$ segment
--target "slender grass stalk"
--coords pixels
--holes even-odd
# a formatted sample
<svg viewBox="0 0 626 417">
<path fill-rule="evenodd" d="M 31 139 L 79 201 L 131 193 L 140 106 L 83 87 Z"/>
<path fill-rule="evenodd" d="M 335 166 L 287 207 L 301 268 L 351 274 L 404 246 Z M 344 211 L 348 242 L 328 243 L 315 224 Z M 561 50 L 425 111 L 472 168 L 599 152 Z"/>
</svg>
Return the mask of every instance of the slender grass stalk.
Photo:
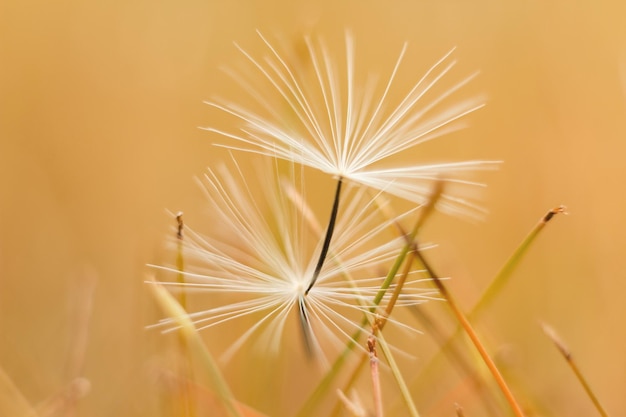
<svg viewBox="0 0 626 417">
<path fill-rule="evenodd" d="M 25 417 L 38 417 L 36 412 L 13 381 L 0 366 L 0 415 L 6 416 Z"/>
<path fill-rule="evenodd" d="M 477 377 L 467 362 L 454 346 L 452 342 L 452 338 L 446 339 L 442 336 L 438 338 L 436 336 L 441 333 L 434 328 L 434 323 L 425 316 L 423 312 L 418 310 L 418 306 L 411 306 L 413 307 L 409 310 L 422 319 L 422 323 L 426 324 L 430 329 L 429 334 L 436 338 L 438 343 L 443 348 L 439 351 L 438 355 L 442 353 L 446 355 L 452 362 L 457 364 L 464 374 L 469 375 L 478 392 L 484 399 L 487 406 L 491 404 L 485 394 L 485 386 L 481 379 Z M 379 209 L 384 213 L 385 217 L 389 219 L 395 216 L 388 204 L 382 202 L 382 197 L 377 200 Z M 394 226 L 401 236 L 409 236 L 401 224 L 394 222 Z M 427 211 L 424 214 L 422 224 L 424 224 L 425 218 L 433 212 L 435 200 L 433 197 L 432 203 L 427 207 Z M 407 260 L 406 270 L 409 270 L 413 257 Z M 440 189 L 434 192 L 435 196 L 443 191 Z M 408 255 L 414 257 L 413 252 Z M 443 183 L 439 186 L 443 188 Z"/>
<path fill-rule="evenodd" d="M 375 306 L 379 305 L 391 283 L 397 274 L 399 269 L 409 253 L 416 250 L 416 246 L 414 242 L 418 232 L 426 220 L 433 211 L 436 203 L 442 195 L 443 189 L 443 181 L 437 181 L 430 197 L 424 207 L 424 211 L 415 224 L 409 235 L 405 235 L 406 244 L 403 247 L 396 261 L 387 276 L 373 302 Z"/>
<path fill-rule="evenodd" d="M 360 372 L 365 366 L 368 359 L 368 355 L 364 354 L 360 356 L 358 363 L 354 367 L 351 373 L 349 378 L 345 384 L 342 390 L 350 390 L 354 385 L 358 379 Z M 328 416 L 333 417 L 338 416 L 341 410 L 341 403 L 337 402 Z"/>
<path fill-rule="evenodd" d="M 451 341 L 448 334 L 444 331 L 426 311 L 418 306 L 412 306 L 409 310 L 420 322 L 421 327 L 424 328 L 424 332 L 434 339 L 436 344 L 441 347 L 437 354 L 443 354 L 446 358 L 456 369 L 459 375 L 464 378 L 468 378 L 475 393 L 481 398 L 483 403 L 486 408 L 487 415 L 496 416 L 500 414 L 500 410 L 497 408 L 493 398 L 485 382 L 477 373 L 475 368 L 462 353 L 461 348 Z M 433 370 L 432 361 L 428 365 L 428 370 L 431 371 L 430 377 L 435 378 L 438 371 Z M 419 376 L 429 381 L 433 379 L 424 376 L 424 370 Z"/>
<path fill-rule="evenodd" d="M 179 333 L 178 342 L 181 355 L 180 357 L 181 363 L 180 365 L 182 374 L 188 377 L 184 381 L 180 390 L 182 398 L 180 404 L 182 416 L 195 417 L 196 415 L 194 391 L 191 386 L 193 378 L 193 368 L 190 357 L 188 354 L 189 348 L 186 340 L 182 333 Z M 178 295 L 178 301 L 183 310 L 187 310 L 186 292 L 184 286 L 185 282 L 184 241 L 184 228 L 183 213 L 179 212 L 175 215 L 176 225 L 176 237 L 177 241 L 176 250 L 176 269 L 179 271 L 177 275 L 177 282 L 181 285 L 181 289 Z"/>
<path fill-rule="evenodd" d="M 341 402 L 345 407 L 348 411 L 351 414 L 355 417 L 367 417 L 367 412 L 361 404 L 357 396 L 355 394 L 352 399 L 348 399 L 346 395 L 340 390 L 338 390 L 337 394 Z"/>
<path fill-rule="evenodd" d="M 420 262 L 428 272 L 430 276 L 442 295 L 446 300 L 452 311 L 479 353 L 505 397 L 516 417 L 523 417 L 524 413 L 493 360 L 488 353 L 474 329 L 469 321 L 458 305 L 454 297 L 424 257 L 416 243 L 415 244 L 414 250 L 417 257 Z"/>
<path fill-rule="evenodd" d="M 70 416 L 74 415 L 79 400 L 87 396 L 91 389 L 91 383 L 86 378 L 78 377 L 72 380 L 67 384 L 58 392 L 38 405 L 36 409 L 36 416 L 41 417 Z M 4 416 L 6 414 L 0 414 Z"/>
<path fill-rule="evenodd" d="M 183 212 L 178 212 L 175 217 L 177 225 L 176 234 L 177 241 L 176 260 L 176 268 L 179 272 L 177 275 L 177 280 L 179 284 L 182 284 L 180 292 L 178 294 L 178 301 L 183 309 L 187 311 L 186 296 L 186 292 L 184 287 L 185 279 L 184 270 L 185 272 L 184 253 L 183 248 L 184 244 L 183 231 L 184 227 L 183 216 Z"/>
<path fill-rule="evenodd" d="M 378 377 L 378 358 L 376 352 L 376 341 L 378 340 L 396 381 L 399 387 L 404 400 L 412 417 L 419 417 L 419 414 L 400 370 L 396 363 L 391 351 L 382 335 L 382 331 L 394 308 L 410 270 L 413 258 L 412 253 L 408 253 L 403 272 L 401 273 L 391 297 L 385 308 L 384 313 L 373 322 L 371 334 L 367 341 L 368 350 L 370 359 L 370 368 L 372 368 L 372 374 L 377 373 L 371 376 L 377 378 L 374 385 L 374 394 L 379 396 L 380 404 L 375 403 L 378 416 L 383 414 L 381 393 L 376 391 L 380 389 Z"/>
<path fill-rule="evenodd" d="M 160 284 L 152 279 L 149 286 L 152 290 L 156 300 L 170 318 L 176 321 L 180 329 L 180 333 L 184 338 L 188 346 L 190 351 L 198 356 L 204 369 L 211 383 L 211 387 L 215 392 L 229 417 L 242 417 L 230 390 L 223 377 L 220 370 L 212 356 L 206 348 L 199 335 L 188 314 L 171 294 Z"/>
<path fill-rule="evenodd" d="M 391 313 L 399 295 L 402 287 L 410 270 L 412 262 L 412 255 L 410 252 L 407 260 L 405 263 L 405 267 L 399 279 L 393 294 L 385 308 L 385 310 L 381 317 L 377 318 L 373 324 L 372 333 L 376 333 L 382 330 L 387 322 L 387 320 Z M 356 381 L 360 371 L 365 365 L 369 355 L 363 354 L 352 372 L 350 377 L 343 389 L 348 390 L 353 386 Z M 338 403 L 334 408 L 330 415 L 335 417 L 340 412 Z M 398 378 L 402 378 L 400 374 L 393 374 Z"/>
<path fill-rule="evenodd" d="M 382 331 L 389 317 L 402 290 L 405 281 L 410 271 L 414 258 L 414 253 L 408 252 L 405 267 L 399 277 L 394 291 L 390 299 L 385 308 L 384 313 L 375 322 L 372 329 L 372 334 L 375 335 Z M 386 354 L 395 378 L 400 387 L 406 404 L 412 416 L 420 416 L 414 403 L 405 382 L 391 355 L 391 352 L 382 338 Z M 443 190 L 443 182 L 438 182 L 428 202 L 423 208 L 423 210 L 414 227 L 415 235 L 429 216 L 433 213 L 435 205 Z M 349 381 L 344 389 L 348 389 L 355 381 L 360 369 L 366 362 L 367 356 L 363 355 L 361 360 L 355 368 Z M 378 209 L 384 213 L 388 219 L 393 218 L 387 204 L 381 204 L 381 198 L 375 198 Z M 396 228 L 400 231 L 402 235 L 406 235 L 401 225 L 397 222 L 393 222 Z M 336 406 L 332 415 L 337 415 L 338 409 Z"/>
<path fill-rule="evenodd" d="M 375 417 L 384 417 L 383 408 L 382 393 L 380 383 L 379 366 L 379 362 L 376 350 L 376 338 L 373 333 L 367 340 L 367 347 L 369 355 L 370 369 L 373 391 L 373 396 L 375 412 Z"/>
<path fill-rule="evenodd" d="M 411 394 L 408 387 L 394 358 L 382 332 L 378 334 L 377 339 L 389 366 L 396 380 L 405 403 L 408 407 L 409 415 L 413 417 L 418 417 L 420 416 L 412 398 Z"/>
<path fill-rule="evenodd" d="M 561 205 L 549 210 L 537 223 L 517 247 L 498 272 L 485 290 L 476 304 L 467 315 L 470 320 L 479 315 L 482 311 L 495 297 L 507 283 L 512 273 L 519 264 L 534 242 L 541 232 L 552 218 L 557 214 L 567 214 L 565 206 Z"/>
<path fill-rule="evenodd" d="M 561 205 L 551 209 L 544 215 L 539 220 L 536 224 L 515 249 L 510 257 L 506 261 L 472 309 L 468 312 L 466 316 L 469 321 L 474 321 L 495 298 L 506 284 L 512 273 L 519 264 L 545 227 L 557 214 L 566 214 L 566 207 Z M 432 369 L 443 359 L 444 355 L 450 357 L 454 340 L 458 338 L 462 331 L 462 327 L 458 326 L 452 335 L 447 338 L 443 343 L 440 343 L 441 348 L 437 353 L 430 361 L 421 373 L 421 375 L 433 374 Z"/>
<path fill-rule="evenodd" d="M 357 343 L 355 338 L 359 338 L 362 333 L 362 330 L 355 331 L 345 347 L 335 360 L 329 370 L 302 406 L 296 416 L 299 417 L 305 417 L 315 415 L 314 413 L 322 398 L 327 395 L 334 381 L 354 348 L 356 347 Z"/>
<path fill-rule="evenodd" d="M 441 180 L 437 180 L 433 185 L 430 196 L 426 202 L 421 208 L 421 213 L 417 220 L 416 224 L 414 225 L 415 235 L 417 235 L 420 229 L 435 211 L 437 204 L 443 195 L 445 185 L 445 181 Z M 390 206 L 388 199 L 379 193 L 378 195 L 372 195 L 378 209 L 386 219 L 393 219 L 397 218 Z M 399 222 L 395 221 L 392 224 L 400 235 L 405 237 L 405 240 L 410 244 L 409 236 L 405 230 Z"/>
<path fill-rule="evenodd" d="M 376 321 L 374 330 L 375 332 L 382 331 L 389 318 L 402 291 L 402 289 L 410 272 L 411 268 L 414 258 L 414 254 L 412 252 L 408 254 L 405 264 L 405 266 L 399 277 L 393 293 L 382 314 Z"/>
<path fill-rule="evenodd" d="M 552 327 L 545 323 L 541 323 L 541 327 L 546 335 L 554 344 L 574 373 L 577 379 L 594 405 L 600 416 L 604 417 L 608 417 L 609 415 L 594 392 L 587 380 L 582 373 L 575 360 L 574 359 L 570 349 L 562 340 Z"/>
</svg>

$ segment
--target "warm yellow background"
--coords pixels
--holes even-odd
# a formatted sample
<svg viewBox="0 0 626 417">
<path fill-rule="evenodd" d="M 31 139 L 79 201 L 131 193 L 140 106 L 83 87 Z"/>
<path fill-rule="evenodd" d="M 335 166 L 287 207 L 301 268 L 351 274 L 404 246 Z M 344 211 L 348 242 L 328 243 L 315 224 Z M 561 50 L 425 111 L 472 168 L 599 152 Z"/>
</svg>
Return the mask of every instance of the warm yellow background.
<svg viewBox="0 0 626 417">
<path fill-rule="evenodd" d="M 538 328 L 538 319 L 552 323 L 569 343 L 586 375 L 613 416 L 626 415 L 626 355 L 624 247 L 626 243 L 625 152 L 626 124 L 626 8 L 621 1 L 375 1 L 367 0 L 313 3 L 284 1 L 6 1 L 0 2 L 0 365 L 33 405 L 60 391 L 70 378 L 83 373 L 93 387 L 78 409 L 79 416 L 158 416 L 155 382 L 159 336 L 143 328 L 158 318 L 144 285 L 148 262 L 164 262 L 163 242 L 172 222 L 164 210 L 184 210 L 201 229 L 202 198 L 192 179 L 216 158 L 211 136 L 195 127 L 212 123 L 202 100 L 209 98 L 225 79 L 217 68 L 237 56 L 231 42 L 257 45 L 255 28 L 294 42 L 305 32 L 337 37 L 345 27 L 354 29 L 359 54 L 385 51 L 392 60 L 404 40 L 409 40 L 411 53 L 403 68 L 426 66 L 455 44 L 464 69 L 483 71 L 473 88 L 489 95 L 489 106 L 475 116 L 456 155 L 505 160 L 500 171 L 483 176 L 489 187 L 483 204 L 492 212 L 485 223 L 471 224 L 439 217 L 427 230 L 427 238 L 441 245 L 431 255 L 442 274 L 449 275 L 463 305 L 469 307 L 525 233 L 548 208 L 566 203 L 571 215 L 557 218 L 546 230 L 480 325 L 494 350 L 504 352 L 517 387 L 546 407 L 551 415 L 588 416 L 593 412 L 579 385 Z M 241 384 L 241 369 L 228 373 L 239 396 L 272 415 L 293 410 L 312 384 L 305 381 L 293 396 L 294 404 L 279 408 L 284 398 L 258 398 Z M 90 309 L 83 301 L 95 279 L 92 311 L 87 328 L 79 324 Z M 84 364 L 73 352 L 80 336 L 87 336 Z M 283 394 L 293 383 L 286 373 L 275 374 Z M 452 416 L 452 408 L 436 413 Z M 423 344 L 433 344 L 426 334 Z"/>
</svg>

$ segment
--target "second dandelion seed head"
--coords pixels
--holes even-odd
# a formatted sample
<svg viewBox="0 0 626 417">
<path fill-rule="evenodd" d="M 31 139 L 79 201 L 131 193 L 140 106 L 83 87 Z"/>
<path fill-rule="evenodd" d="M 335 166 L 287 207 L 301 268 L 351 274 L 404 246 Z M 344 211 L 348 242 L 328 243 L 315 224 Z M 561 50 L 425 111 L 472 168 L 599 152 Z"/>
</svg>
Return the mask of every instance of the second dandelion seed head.
<svg viewBox="0 0 626 417">
<path fill-rule="evenodd" d="M 380 275 L 396 257 L 403 240 L 388 234 L 392 221 L 402 219 L 384 220 L 366 190 L 349 186 L 346 190 L 346 203 L 342 209 L 337 224 L 337 233 L 316 285 L 306 294 L 321 241 L 321 229 L 292 166 L 281 174 L 271 159 L 257 165 L 256 174 L 244 171 L 233 158 L 232 164 L 210 171 L 202 181 L 209 203 L 213 226 L 201 235 L 190 228 L 186 228 L 184 256 L 186 260 L 185 283 L 173 282 L 164 284 L 187 291 L 198 291 L 208 294 L 204 301 L 206 309 L 189 313 L 198 329 L 220 327 L 237 322 L 248 326 L 232 343 L 224 358 L 229 358 L 252 340 L 262 340 L 262 349 L 279 352 L 285 328 L 298 315 L 307 350 L 324 358 L 341 348 L 361 326 L 364 315 L 371 315 L 372 301 L 379 290 L 384 277 Z M 420 281 L 414 280 L 403 301 L 405 305 L 423 302 L 431 291 L 421 289 Z M 165 320 L 160 324 L 165 328 L 175 327 L 175 320 Z M 162 268 L 172 274 L 181 274 L 176 268 Z"/>
</svg>

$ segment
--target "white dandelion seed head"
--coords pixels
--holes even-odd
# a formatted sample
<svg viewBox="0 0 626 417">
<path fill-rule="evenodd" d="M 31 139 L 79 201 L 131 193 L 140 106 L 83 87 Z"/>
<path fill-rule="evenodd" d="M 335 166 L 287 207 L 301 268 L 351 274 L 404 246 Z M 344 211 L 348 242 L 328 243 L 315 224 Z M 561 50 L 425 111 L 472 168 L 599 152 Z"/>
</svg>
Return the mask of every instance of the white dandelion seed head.
<svg viewBox="0 0 626 417">
<path fill-rule="evenodd" d="M 453 50 L 448 52 L 409 87 L 398 101 L 391 98 L 398 94 L 397 78 L 407 47 L 406 43 L 401 49 L 397 60 L 388 70 L 386 83 L 376 83 L 371 76 L 361 76 L 364 71 L 355 65 L 355 43 L 350 33 L 346 35 L 345 56 L 329 49 L 321 39 L 305 38 L 307 55 L 304 63 L 295 60 L 259 33 L 264 46 L 265 54 L 253 54 L 238 46 L 253 72 L 229 70 L 228 74 L 243 88 L 254 104 L 246 105 L 223 99 L 208 101 L 209 105 L 239 120 L 235 128 L 223 129 L 212 127 L 202 128 L 234 140 L 236 144 L 218 144 L 225 147 L 280 158 L 299 164 L 421 204 L 427 201 L 433 182 L 441 180 L 453 185 L 454 193 L 445 191 L 438 207 L 447 212 L 471 211 L 475 215 L 482 210 L 472 203 L 472 194 L 456 190 L 481 185 L 468 179 L 468 173 L 493 167 L 496 162 L 479 160 L 438 163 L 401 165 L 396 157 L 430 140 L 465 127 L 465 117 L 484 106 L 484 97 L 454 100 L 455 94 L 475 77 L 476 73 L 457 80 L 451 74 L 456 64 Z"/>
<path fill-rule="evenodd" d="M 248 175 L 234 160 L 232 168 L 224 166 L 209 171 L 201 181 L 209 203 L 208 223 L 203 235 L 189 228 L 185 229 L 185 283 L 163 280 L 169 288 L 205 293 L 206 309 L 188 313 L 198 329 L 222 327 L 236 322 L 248 324 L 245 330 L 238 335 L 223 356 L 227 360 L 253 339 L 268 352 L 279 352 L 285 337 L 298 337 L 302 335 L 284 334 L 287 323 L 296 321 L 301 309 L 305 309 L 313 348 L 322 360 L 341 349 L 361 325 L 365 315 L 371 315 L 372 302 L 390 266 L 405 241 L 390 232 L 393 221 L 400 221 L 411 212 L 387 221 L 375 207 L 370 194 L 362 187 L 347 187 L 332 246 L 315 286 L 305 295 L 317 258 L 322 237 L 312 209 L 307 205 L 302 183 L 292 165 L 281 173 L 275 160 L 262 166 L 257 175 Z M 423 279 L 416 272 L 411 275 L 396 306 L 416 305 L 432 297 L 432 290 L 421 286 Z M 166 318 L 156 326 L 166 330 L 176 328 L 176 322 Z M 173 267 L 156 267 L 175 278 L 181 272 Z"/>
</svg>

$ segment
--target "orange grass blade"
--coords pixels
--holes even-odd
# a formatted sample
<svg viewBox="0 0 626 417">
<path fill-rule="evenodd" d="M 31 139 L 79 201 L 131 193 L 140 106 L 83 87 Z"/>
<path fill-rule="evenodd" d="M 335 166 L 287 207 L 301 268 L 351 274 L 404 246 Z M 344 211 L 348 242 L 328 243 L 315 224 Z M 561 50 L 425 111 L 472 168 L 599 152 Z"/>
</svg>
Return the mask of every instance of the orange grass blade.
<svg viewBox="0 0 626 417">
<path fill-rule="evenodd" d="M 549 210 L 537 223 L 521 242 L 500 270 L 496 275 L 473 308 L 468 312 L 466 316 L 469 321 L 475 320 L 496 296 L 505 285 L 515 269 L 546 225 L 558 214 L 567 214 L 565 206 L 561 205 Z M 430 361 L 420 375 L 431 374 L 431 369 L 435 368 L 440 361 L 443 360 L 443 355 L 450 351 L 453 341 L 456 340 L 461 333 L 461 327 L 457 327 L 454 333 L 441 345 L 441 349 Z"/>
<path fill-rule="evenodd" d="M 481 357 L 492 374 L 496 382 L 500 388 L 516 417 L 524 417 L 523 411 L 499 370 L 485 348 L 477 334 L 474 330 L 469 321 L 456 302 L 454 298 L 447 288 L 425 259 L 416 244 L 414 250 L 420 262 L 426 269 L 444 298 L 445 298 L 453 313 L 467 334 L 479 353 Z"/>
</svg>

